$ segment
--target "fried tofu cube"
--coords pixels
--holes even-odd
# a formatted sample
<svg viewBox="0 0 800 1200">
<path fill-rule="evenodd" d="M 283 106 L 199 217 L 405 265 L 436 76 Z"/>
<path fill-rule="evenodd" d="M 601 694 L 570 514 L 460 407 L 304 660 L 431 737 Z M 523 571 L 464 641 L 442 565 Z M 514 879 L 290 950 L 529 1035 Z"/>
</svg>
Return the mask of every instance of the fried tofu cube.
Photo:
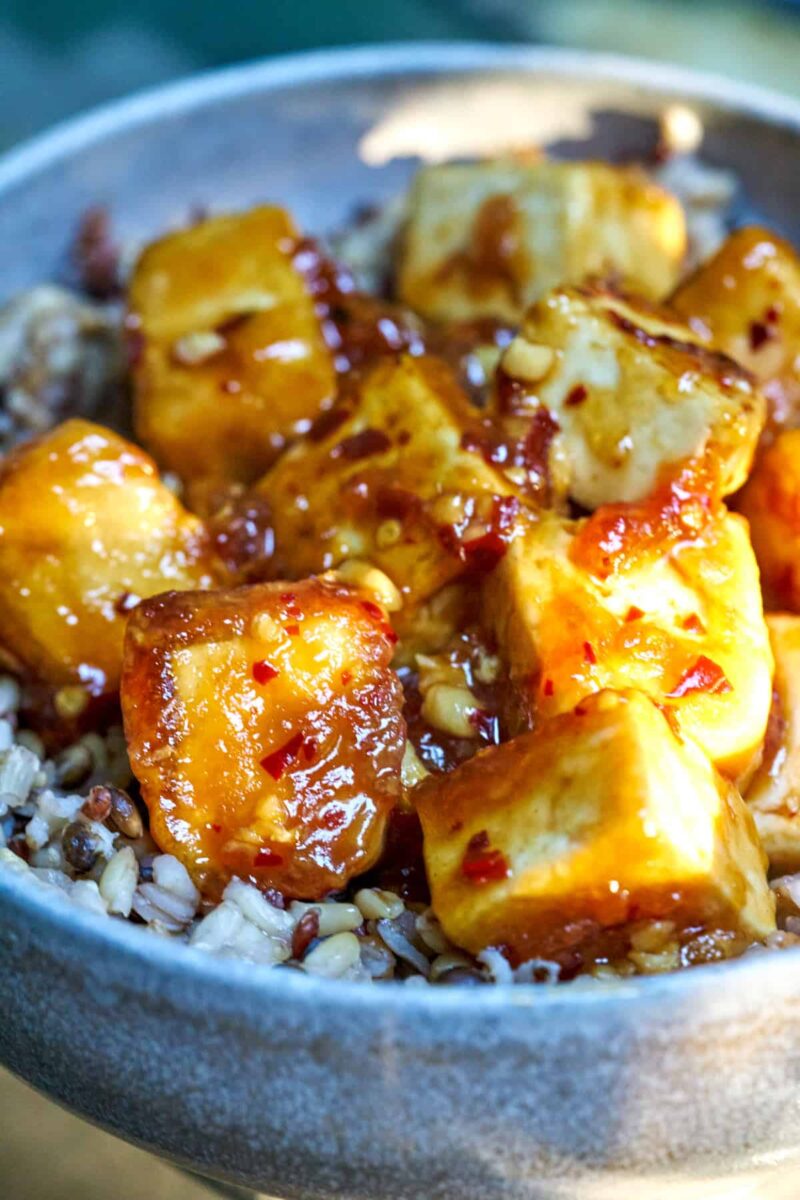
<svg viewBox="0 0 800 1200">
<path fill-rule="evenodd" d="M 516 322 L 529 304 L 557 285 L 580 283 L 591 277 L 619 279 L 653 300 L 666 296 L 676 284 L 686 249 L 685 217 L 679 201 L 636 170 L 595 163 L 489 161 L 472 164 L 433 165 L 420 171 L 412 187 L 398 270 L 399 297 L 423 315 L 438 320 L 460 320 L 488 316 Z"/>
<path fill-rule="evenodd" d="M 319 898 L 372 865 L 381 851 L 386 820 L 400 796 L 400 772 L 405 740 L 401 686 L 389 666 L 394 644 L 384 611 L 354 591 L 315 579 L 296 584 L 272 583 L 206 593 L 167 593 L 141 605 L 130 618 L 120 694 L 131 763 L 150 813 L 150 831 L 161 849 L 181 859 L 202 891 L 217 898 L 233 875 L 298 898 Z"/>
<path fill-rule="evenodd" d="M 703 347 L 689 327 L 642 303 L 596 289 L 558 289 L 527 312 L 520 334 L 505 352 L 497 379 L 496 402 L 500 417 L 524 420 L 544 411 L 552 418 L 556 431 L 549 446 L 550 466 L 571 498 L 589 511 L 608 503 L 639 500 L 651 493 L 662 478 L 688 461 L 702 462 L 721 496 L 736 490 L 746 479 L 765 417 L 765 401 L 746 374 L 727 358 Z"/>
<path fill-rule="evenodd" d="M 351 404 L 322 419 L 319 429 L 288 451 L 256 488 L 271 506 L 275 541 L 275 572 L 292 579 L 332 569 L 346 560 L 365 561 L 385 572 L 399 590 L 403 607 L 392 618 L 401 637 L 413 636 L 418 643 L 426 637 L 420 610 L 445 586 L 493 567 L 513 535 L 519 506 L 514 487 L 468 438 L 477 425 L 476 415 L 444 363 L 430 357 L 380 361 L 361 381 Z M 433 641 L 442 640 L 437 628 Z"/>
<path fill-rule="evenodd" d="M 669 303 L 706 343 L 726 353 L 749 370 L 759 382 L 769 402 L 771 422 L 776 426 L 800 424 L 800 259 L 790 244 L 763 227 L 753 226 L 737 229 L 710 260 L 702 265 L 677 290 Z"/>
<path fill-rule="evenodd" d="M 573 709 L 586 695 L 605 689 L 638 688 L 663 706 L 684 734 L 696 741 L 723 773 L 743 783 L 758 763 L 770 709 L 773 663 L 763 614 L 757 569 L 744 520 L 723 510 L 705 514 L 705 523 L 692 533 L 690 521 L 704 518 L 700 503 L 668 539 L 657 507 L 599 509 L 592 518 L 570 522 L 549 514 L 514 542 L 494 572 L 485 579 L 483 594 L 484 621 L 510 674 L 513 706 L 507 718 L 512 729 L 532 728 L 546 718 Z"/>
<path fill-rule="evenodd" d="M 785 614 L 774 614 L 766 617 L 775 661 L 773 705 L 764 750 L 764 758 L 746 793 L 746 797 L 772 868 L 777 871 L 795 872 L 800 869 L 800 616 Z"/>
<path fill-rule="evenodd" d="M 160 480 L 153 461 L 137 447 L 101 426 L 74 418 L 14 452 L 0 465 L 0 643 L 6 656 L 32 680 L 57 688 L 78 685 L 92 697 L 115 693 L 121 668 L 123 635 L 129 611 L 140 599 L 168 589 L 203 588 L 213 583 L 212 558 L 203 526 Z"/>
<path fill-rule="evenodd" d="M 255 480 L 275 459 L 290 439 L 305 429 L 332 400 L 335 389 L 334 367 L 314 309 L 314 299 L 292 258 L 297 248 L 297 232 L 283 209 L 264 206 L 238 215 L 216 217 L 150 244 L 138 261 L 129 290 L 130 319 L 142 335 L 142 348 L 134 364 L 135 424 L 137 435 L 162 464 L 188 480 L 211 478 L 244 482 Z"/>
<path fill-rule="evenodd" d="M 737 499 L 737 507 L 749 522 L 751 539 L 760 570 L 766 609 L 800 612 L 800 430 L 788 430 L 779 434 L 773 443 L 761 452 L 749 480 Z"/>
<path fill-rule="evenodd" d="M 583 702 L 578 710 L 548 720 L 538 730 L 482 752 L 447 775 L 428 778 L 413 794 L 423 829 L 425 859 L 434 909 L 446 933 L 455 943 L 474 953 L 490 946 L 505 946 L 513 962 L 535 957 L 551 959 L 571 950 L 582 954 L 586 963 L 618 952 L 627 925 L 645 919 L 672 921 L 678 931 L 694 928 L 733 931 L 756 940 L 775 929 L 774 904 L 766 881 L 766 862 L 750 813 L 733 785 L 717 773 L 693 741 L 677 737 L 659 708 L 641 693 L 603 691 Z"/>
</svg>

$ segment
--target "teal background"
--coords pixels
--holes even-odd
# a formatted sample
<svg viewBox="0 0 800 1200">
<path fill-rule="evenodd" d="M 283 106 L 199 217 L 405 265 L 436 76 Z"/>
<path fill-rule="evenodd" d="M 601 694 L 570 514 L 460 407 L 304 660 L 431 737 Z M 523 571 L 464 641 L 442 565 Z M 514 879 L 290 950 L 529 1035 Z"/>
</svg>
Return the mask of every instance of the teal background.
<svg viewBox="0 0 800 1200">
<path fill-rule="evenodd" d="M 415 39 L 480 39 L 543 42 L 635 54 L 707 68 L 800 94 L 800 9 L 789 3 L 769 3 L 765 0 L 391 0 L 140 0 L 0 0 L 0 147 L 6 146 L 64 117 L 108 99 L 205 68 L 311 47 Z"/>
</svg>

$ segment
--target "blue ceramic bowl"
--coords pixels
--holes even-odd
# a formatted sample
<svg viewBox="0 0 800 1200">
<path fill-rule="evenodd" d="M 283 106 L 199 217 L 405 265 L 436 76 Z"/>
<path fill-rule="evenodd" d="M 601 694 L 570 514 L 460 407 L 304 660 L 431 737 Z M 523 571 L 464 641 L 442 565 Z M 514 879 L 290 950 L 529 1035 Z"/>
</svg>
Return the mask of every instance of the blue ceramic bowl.
<svg viewBox="0 0 800 1200">
<path fill-rule="evenodd" d="M 463 990 L 341 983 L 213 959 L 131 927 L 68 907 L 14 876 L 0 875 L 0 1057 L 12 1070 L 79 1114 L 196 1172 L 286 1197 L 350 1200 L 496 1200 L 732 1196 L 789 1183 L 800 1151 L 800 954 L 758 954 L 728 965 L 604 986 Z M 706 125 L 705 158 L 739 172 L 750 200 L 767 221 L 800 240 L 800 104 L 758 91 L 653 65 L 546 50 L 420 45 L 309 55 L 206 76 L 131 100 L 60 128 L 0 163 L 0 287 L 4 293 L 59 275 L 77 217 L 89 204 L 108 204 L 123 237 L 150 236 L 184 216 L 190 203 L 237 208 L 268 197 L 288 204 L 311 231 L 333 228 L 359 203 L 389 197 L 409 179 L 415 153 L 461 154 L 534 139 L 575 155 L 624 156 L 651 147 L 658 112 L 678 98 L 695 106 Z"/>
</svg>

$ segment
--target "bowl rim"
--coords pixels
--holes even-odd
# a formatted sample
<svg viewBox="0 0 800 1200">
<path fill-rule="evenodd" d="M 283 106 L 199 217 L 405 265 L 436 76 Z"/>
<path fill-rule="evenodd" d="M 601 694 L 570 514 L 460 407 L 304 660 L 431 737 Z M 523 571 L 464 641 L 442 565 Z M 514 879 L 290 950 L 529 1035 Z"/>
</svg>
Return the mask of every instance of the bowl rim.
<svg viewBox="0 0 800 1200">
<path fill-rule="evenodd" d="M 692 1001 L 725 990 L 782 992 L 800 985 L 800 951 L 751 953 L 733 961 L 660 975 L 553 987 L 499 984 L 472 989 L 409 985 L 396 981 L 373 984 L 316 978 L 295 970 L 279 970 L 243 960 L 218 957 L 121 920 L 100 917 L 17 872 L 0 870 L 0 900 L 13 918 L 36 927 L 41 935 L 72 939 L 74 948 L 98 957 L 112 950 L 132 969 L 145 968 L 185 980 L 187 984 L 216 983 L 260 1005 L 268 999 L 332 1006 L 339 1010 L 369 1010 L 380 1018 L 463 1011 L 491 1014 L 499 1010 L 526 1010 L 550 1020 L 558 1011 L 587 1010 L 599 1018 L 625 1004 L 651 1002 L 659 1009 L 677 999 Z M 541 46 L 507 45 L 469 41 L 414 41 L 334 48 L 278 56 L 200 73 L 105 104 L 63 121 L 0 157 L 0 195 L 24 183 L 26 177 L 65 158 L 104 136 L 252 92 L 347 79 L 425 74 L 444 77 L 455 72 L 504 71 L 572 77 L 581 82 L 608 82 L 715 106 L 800 131 L 800 101 L 767 89 L 688 68 L 618 55 Z"/>
<path fill-rule="evenodd" d="M 245 95 L 256 87 L 262 91 L 349 78 L 426 73 L 441 75 L 462 71 L 503 70 L 572 76 L 579 80 L 627 84 L 644 92 L 660 92 L 714 104 L 728 111 L 754 116 L 774 125 L 800 127 L 800 100 L 758 85 L 746 84 L 712 73 L 636 57 L 558 47 L 467 41 L 425 40 L 337 47 L 282 55 L 199 72 L 89 109 L 58 123 L 0 155 L 0 193 L 22 181 L 24 176 L 66 157 L 108 133 L 134 128 L 155 116 L 178 115 L 193 108 Z"/>
</svg>

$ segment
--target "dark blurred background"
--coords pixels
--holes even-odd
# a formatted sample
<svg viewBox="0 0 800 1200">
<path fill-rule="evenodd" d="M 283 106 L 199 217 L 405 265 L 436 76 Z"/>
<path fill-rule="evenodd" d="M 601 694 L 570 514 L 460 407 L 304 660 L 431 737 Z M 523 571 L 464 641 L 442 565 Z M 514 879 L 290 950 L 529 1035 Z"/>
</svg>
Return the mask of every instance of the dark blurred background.
<svg viewBox="0 0 800 1200">
<path fill-rule="evenodd" d="M 267 0 L 134 0 L 81 0 L 0 0 L 0 147 L 6 146 L 72 113 L 111 98 L 197 70 L 309 47 L 422 38 L 544 42 L 646 56 L 701 67 L 800 94 L 800 4 L 762 0 Z"/>
</svg>

